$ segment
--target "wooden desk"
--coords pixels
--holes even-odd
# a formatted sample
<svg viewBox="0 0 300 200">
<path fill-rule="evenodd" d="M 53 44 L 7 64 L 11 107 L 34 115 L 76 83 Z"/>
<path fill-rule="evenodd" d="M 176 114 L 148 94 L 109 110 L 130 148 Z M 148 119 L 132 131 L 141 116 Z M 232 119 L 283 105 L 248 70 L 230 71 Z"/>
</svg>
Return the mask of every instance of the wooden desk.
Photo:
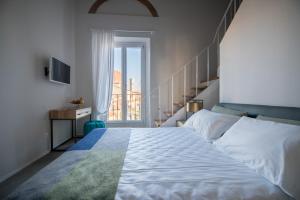
<svg viewBox="0 0 300 200">
<path fill-rule="evenodd" d="M 90 117 L 89 119 L 91 120 L 91 115 L 92 111 L 90 107 L 86 107 L 88 108 L 70 109 L 54 110 L 50 110 L 49 113 L 50 125 L 51 131 L 50 129 L 51 135 L 51 151 L 65 151 L 57 149 L 62 145 L 74 138 L 76 143 L 76 135 L 77 119 L 78 119 L 89 116 Z M 71 122 L 71 138 L 70 138 L 57 146 L 55 149 L 53 146 L 53 122 L 56 120 L 70 120 Z"/>
</svg>

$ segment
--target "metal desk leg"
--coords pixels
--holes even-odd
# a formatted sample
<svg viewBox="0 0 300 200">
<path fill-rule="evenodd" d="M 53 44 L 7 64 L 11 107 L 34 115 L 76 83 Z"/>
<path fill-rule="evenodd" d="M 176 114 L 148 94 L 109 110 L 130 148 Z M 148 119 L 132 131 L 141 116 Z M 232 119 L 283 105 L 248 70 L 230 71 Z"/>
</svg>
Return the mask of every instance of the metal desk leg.
<svg viewBox="0 0 300 200">
<path fill-rule="evenodd" d="M 53 121 L 51 118 L 50 123 L 50 130 L 51 144 L 51 151 L 53 151 Z"/>
<path fill-rule="evenodd" d="M 75 143 L 77 142 L 77 138 L 76 134 L 77 128 L 77 121 L 75 118 L 74 123 L 74 127 L 75 125 L 74 129 L 74 133 Z"/>
<path fill-rule="evenodd" d="M 74 136 L 74 129 L 73 120 L 71 120 L 71 138 L 75 137 Z"/>
</svg>

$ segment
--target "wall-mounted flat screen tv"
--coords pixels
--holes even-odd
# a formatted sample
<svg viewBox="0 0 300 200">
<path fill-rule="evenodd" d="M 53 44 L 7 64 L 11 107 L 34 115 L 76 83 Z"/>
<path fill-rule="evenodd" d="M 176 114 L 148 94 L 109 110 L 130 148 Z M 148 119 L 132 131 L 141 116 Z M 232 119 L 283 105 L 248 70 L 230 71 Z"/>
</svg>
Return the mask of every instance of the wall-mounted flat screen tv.
<svg viewBox="0 0 300 200">
<path fill-rule="evenodd" d="M 53 82 L 64 84 L 70 84 L 70 77 L 71 67 L 68 65 L 64 63 L 53 57 L 51 57 L 49 62 L 49 80 Z"/>
</svg>

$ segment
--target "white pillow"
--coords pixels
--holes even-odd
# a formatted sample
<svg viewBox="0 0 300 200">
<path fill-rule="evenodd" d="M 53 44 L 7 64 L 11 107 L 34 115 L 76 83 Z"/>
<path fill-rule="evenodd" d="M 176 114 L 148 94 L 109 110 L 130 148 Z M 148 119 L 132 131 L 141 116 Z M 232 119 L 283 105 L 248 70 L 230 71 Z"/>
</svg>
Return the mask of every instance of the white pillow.
<svg viewBox="0 0 300 200">
<path fill-rule="evenodd" d="M 279 187 L 288 194 L 296 199 L 300 199 L 300 186 L 299 182 L 300 178 L 300 127 L 298 126 L 265 121 L 244 117 L 235 124 L 218 140 L 214 143 L 217 147 L 219 149 L 226 152 L 229 156 L 246 164 L 250 168 L 255 170 L 259 174 L 263 176 L 271 182 Z"/>
<path fill-rule="evenodd" d="M 196 113 L 189 118 L 184 125 L 184 127 L 189 127 L 194 129 L 195 131 L 200 133 L 202 137 L 206 138 L 205 139 L 210 141 L 215 140 L 222 136 L 230 127 L 240 119 L 240 117 L 231 115 L 216 113 L 209 111 L 204 109 Z"/>
</svg>

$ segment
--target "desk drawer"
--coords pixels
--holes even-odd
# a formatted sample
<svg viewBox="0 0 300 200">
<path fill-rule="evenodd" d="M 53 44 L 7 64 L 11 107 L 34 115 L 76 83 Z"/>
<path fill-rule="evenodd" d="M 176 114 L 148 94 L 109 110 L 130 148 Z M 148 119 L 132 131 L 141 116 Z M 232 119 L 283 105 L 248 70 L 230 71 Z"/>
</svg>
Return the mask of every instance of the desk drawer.
<svg viewBox="0 0 300 200">
<path fill-rule="evenodd" d="M 92 108 L 83 108 L 81 109 L 73 109 L 57 110 L 53 110 L 49 111 L 49 118 L 52 119 L 60 119 L 64 120 L 71 119 L 77 119 L 90 115 L 92 110 L 90 109 Z"/>
<path fill-rule="evenodd" d="M 76 110 L 76 118 L 80 118 L 91 114 L 91 108 L 83 108 L 85 109 L 80 109 Z"/>
</svg>

